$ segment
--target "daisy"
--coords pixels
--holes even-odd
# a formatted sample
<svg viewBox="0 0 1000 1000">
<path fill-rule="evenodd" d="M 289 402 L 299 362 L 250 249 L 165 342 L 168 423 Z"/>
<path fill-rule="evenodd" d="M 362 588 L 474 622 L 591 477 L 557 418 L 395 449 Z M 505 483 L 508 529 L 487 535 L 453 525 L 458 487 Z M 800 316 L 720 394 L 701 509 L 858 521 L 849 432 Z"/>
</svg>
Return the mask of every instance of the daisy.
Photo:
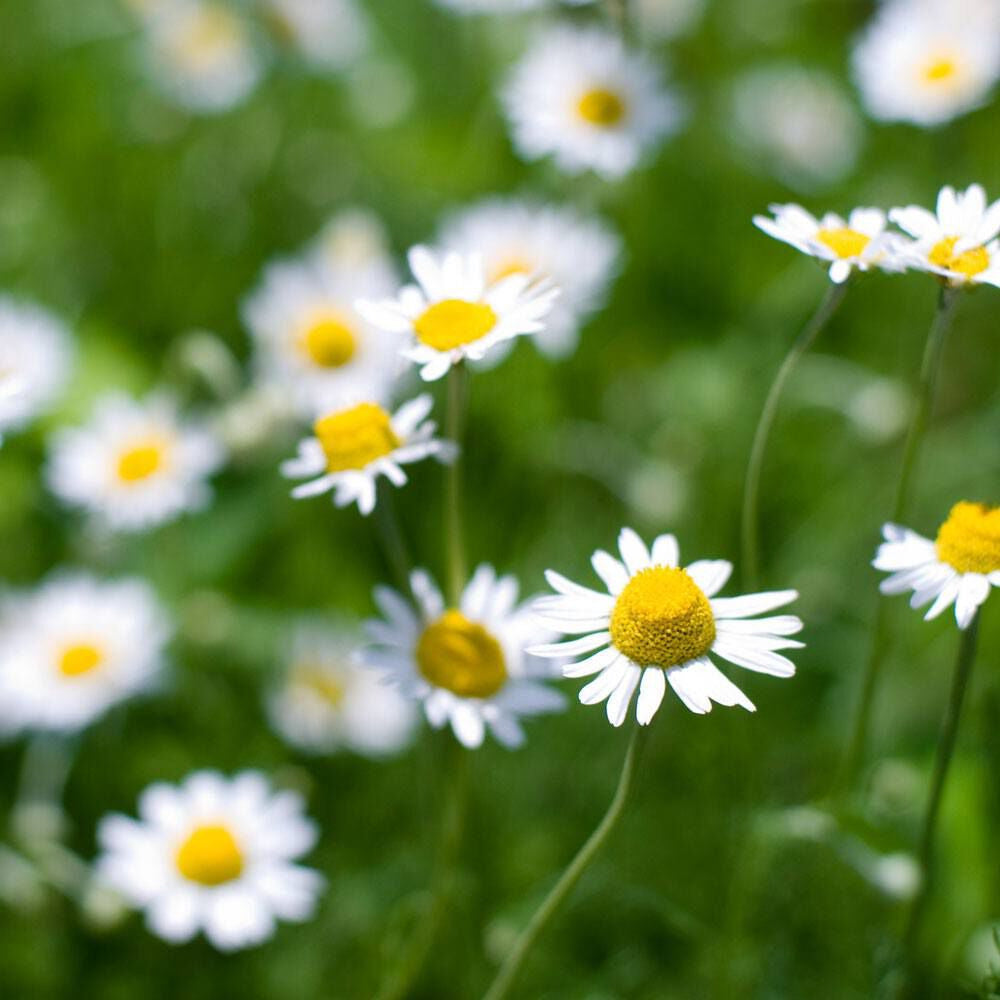
<svg viewBox="0 0 1000 1000">
<path fill-rule="evenodd" d="M 865 271 L 874 266 L 890 269 L 901 269 L 892 252 L 894 245 L 891 234 L 886 233 L 886 213 L 874 208 L 855 208 L 846 220 L 833 213 L 828 213 L 819 220 L 797 204 L 775 205 L 769 206 L 774 218 L 758 215 L 753 218 L 754 224 L 769 236 L 789 244 L 805 254 L 830 263 L 829 277 L 836 284 L 844 282 L 855 269 Z"/>
<path fill-rule="evenodd" d="M 732 565 L 725 560 L 701 560 L 678 569 L 679 551 L 674 535 L 657 536 L 650 550 L 633 530 L 624 527 L 619 536 L 620 561 L 602 550 L 592 556 L 593 567 L 608 589 L 607 595 L 576 584 L 549 569 L 545 577 L 559 596 L 541 597 L 535 604 L 540 621 L 557 631 L 581 636 L 572 640 L 530 648 L 538 656 L 574 658 L 562 671 L 568 677 L 598 676 L 580 691 L 580 702 L 590 705 L 607 700 L 607 717 L 614 727 L 624 723 L 634 693 L 638 687 L 637 720 L 647 726 L 660 706 L 667 682 L 690 711 L 700 714 L 710 712 L 713 703 L 756 710 L 748 698 L 713 663 L 710 652 L 746 669 L 782 677 L 792 677 L 796 667 L 778 650 L 800 648 L 803 644 L 785 637 L 798 633 L 803 625 L 797 616 L 751 617 L 783 606 L 798 598 L 794 589 L 728 598 L 716 597 L 730 576 Z"/>
<path fill-rule="evenodd" d="M 115 813 L 102 818 L 96 833 L 102 853 L 97 862 L 97 874 L 145 914 L 148 929 L 170 943 L 184 943 L 201 931 L 218 950 L 230 951 L 259 944 L 274 935 L 276 920 L 303 922 L 311 916 L 324 881 L 319 873 L 292 863 L 312 848 L 318 836 L 315 824 L 305 816 L 302 798 L 293 791 L 272 792 L 264 775 L 250 770 L 229 778 L 213 771 L 191 773 L 180 785 L 156 783 L 146 788 L 139 798 L 139 820 Z"/>
<path fill-rule="evenodd" d="M 884 543 L 879 546 L 873 567 L 892 574 L 880 583 L 881 593 L 891 595 L 912 591 L 911 606 L 916 609 L 931 603 L 924 620 L 934 619 L 954 603 L 956 620 L 960 629 L 966 629 L 989 594 L 991 586 L 1000 587 L 1000 508 L 964 500 L 952 508 L 947 519 L 939 528 L 934 542 L 904 527 L 887 523 L 883 528 Z"/>
<path fill-rule="evenodd" d="M 548 4 L 549 0 L 434 0 L 438 5 L 465 14 L 492 13 L 510 13 L 542 8 Z M 583 6 L 593 3 L 595 0 L 561 0 L 568 6 Z"/>
<path fill-rule="evenodd" d="M 321 70 L 338 70 L 358 60 L 365 52 L 368 42 L 368 25 L 358 5 L 352 0 L 259 0 L 266 20 L 279 40 L 298 51 L 308 63 Z"/>
<path fill-rule="evenodd" d="M 522 273 L 511 274 L 491 283 L 487 278 L 481 256 L 449 253 L 439 256 L 422 245 L 410 249 L 408 260 L 417 284 L 405 285 L 396 300 L 381 302 L 362 301 L 357 304 L 358 311 L 371 322 L 387 332 L 412 335 L 413 343 L 402 351 L 403 356 L 421 366 L 420 374 L 425 381 L 433 381 L 445 375 L 451 367 L 465 359 L 480 361 L 496 345 L 520 335 L 537 333 L 544 328 L 543 320 L 552 307 L 559 290 L 547 279 L 535 280 Z"/>
<path fill-rule="evenodd" d="M 413 704 L 402 697 L 396 689 L 381 682 L 374 672 L 356 663 L 357 638 L 349 629 L 326 627 L 313 622 L 299 624 L 293 635 L 287 666 L 281 685 L 268 699 L 269 716 L 275 729 L 290 744 L 309 753 L 327 753 L 343 748 L 371 757 L 381 757 L 398 752 L 410 743 L 416 719 Z"/>
<path fill-rule="evenodd" d="M 443 228 L 439 242 L 445 249 L 464 254 L 481 253 L 489 280 L 497 281 L 511 274 L 550 278 L 561 292 L 546 320 L 545 328 L 532 338 L 540 350 L 552 357 L 563 357 L 575 348 L 582 323 L 603 304 L 610 283 L 619 267 L 622 249 L 621 239 L 601 220 L 583 215 L 572 208 L 519 199 L 492 198 L 481 202 L 452 217 Z"/>
<path fill-rule="evenodd" d="M 46 475 L 50 488 L 64 502 L 90 512 L 107 527 L 116 531 L 142 531 L 206 506 L 212 494 L 205 480 L 220 466 L 223 456 L 217 439 L 203 428 L 180 421 L 175 404 L 164 395 L 154 395 L 141 403 L 116 393 L 99 399 L 90 422 L 85 427 L 60 430 L 52 438 Z"/>
<path fill-rule="evenodd" d="M 984 188 L 974 183 L 963 192 L 957 192 L 950 186 L 943 187 L 938 196 L 935 214 L 919 206 L 891 209 L 889 218 L 914 238 L 914 242 L 902 247 L 901 254 L 907 265 L 942 276 L 953 286 L 985 283 L 1000 287 L 1000 241 L 996 238 L 1000 230 L 1000 200 L 988 205 Z"/>
<path fill-rule="evenodd" d="M 141 580 L 102 581 L 81 573 L 57 575 L 31 593 L 9 601 L 0 620 L 0 728 L 7 731 L 29 730 L 76 731 L 90 724 L 113 705 L 153 685 L 163 668 L 163 650 L 172 629 L 150 586 Z"/>
<path fill-rule="evenodd" d="M 559 169 L 575 174 L 591 169 L 607 179 L 618 179 L 632 170 L 680 124 L 681 106 L 677 98 L 663 85 L 658 65 L 643 54 L 629 51 L 618 34 L 596 27 L 580 28 L 559 25 L 543 32 L 512 72 L 502 93 L 503 104 L 510 124 L 515 147 L 524 158 L 533 161 L 552 154 Z"/>
<path fill-rule="evenodd" d="M 377 480 L 382 475 L 398 488 L 408 480 L 402 466 L 433 456 L 446 463 L 454 459 L 455 445 L 435 437 L 436 423 L 425 419 L 433 406 L 431 394 L 424 394 L 403 405 L 392 415 L 377 403 L 368 401 L 328 413 L 314 423 L 315 435 L 300 441 L 297 456 L 282 463 L 281 472 L 287 478 L 317 477 L 294 488 L 291 495 L 296 498 L 312 497 L 333 489 L 333 502 L 340 508 L 356 502 L 362 515 L 369 515 L 375 507 Z"/>
<path fill-rule="evenodd" d="M 524 650 L 527 644 L 541 637 L 526 604 L 517 605 L 518 585 L 512 576 L 497 577 L 491 565 L 479 565 L 465 589 L 456 608 L 449 608 L 428 574 L 418 570 L 411 575 L 411 589 L 417 604 L 416 612 L 408 601 L 388 587 L 376 587 L 373 598 L 386 619 L 365 623 L 373 647 L 361 651 L 364 664 L 385 671 L 406 697 L 421 701 L 429 723 L 438 730 L 449 723 L 456 738 L 470 750 L 482 745 L 487 728 L 502 745 L 513 749 L 524 742 L 519 718 L 564 709 L 564 696 L 539 681 L 551 674 Z"/>
</svg>

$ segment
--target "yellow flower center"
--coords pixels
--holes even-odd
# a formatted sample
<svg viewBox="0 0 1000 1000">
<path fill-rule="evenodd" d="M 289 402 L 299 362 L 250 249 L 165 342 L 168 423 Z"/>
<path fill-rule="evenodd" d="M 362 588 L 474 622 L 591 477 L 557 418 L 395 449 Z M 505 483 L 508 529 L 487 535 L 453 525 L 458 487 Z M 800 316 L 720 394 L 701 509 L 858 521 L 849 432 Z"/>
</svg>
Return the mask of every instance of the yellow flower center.
<svg viewBox="0 0 1000 1000">
<path fill-rule="evenodd" d="M 136 443 L 119 454 L 117 464 L 117 476 L 123 483 L 135 483 L 150 478 L 163 467 L 165 463 L 167 448 L 164 442 L 158 439 L 151 438 Z"/>
<path fill-rule="evenodd" d="M 636 573 L 619 595 L 611 615 L 610 632 L 613 645 L 639 666 L 673 667 L 697 658 L 709 651 L 716 636 L 715 620 L 707 597 L 683 569 L 656 566 Z"/>
<path fill-rule="evenodd" d="M 953 506 L 948 518 L 939 529 L 936 541 L 936 549 L 939 558 L 960 573 L 975 573 L 986 574 L 1000 570 L 1000 507 L 992 507 L 986 504 L 963 501 Z"/>
<path fill-rule="evenodd" d="M 833 252 L 838 258 L 847 259 L 856 257 L 863 253 L 871 241 L 870 237 L 848 227 L 833 229 L 819 229 L 815 238 Z"/>
<path fill-rule="evenodd" d="M 979 274 L 986 270 L 990 264 L 989 252 L 982 246 L 974 247 L 955 255 L 954 249 L 958 241 L 958 237 L 947 237 L 936 244 L 928 254 L 929 261 L 936 266 L 962 274 L 969 278 Z"/>
<path fill-rule="evenodd" d="M 217 886 L 238 878 L 243 871 L 244 861 L 239 844 L 228 828 L 219 824 L 206 824 L 193 830 L 177 851 L 175 860 L 179 871 L 186 879 L 208 886 Z"/>
<path fill-rule="evenodd" d="M 414 326 L 417 337 L 421 342 L 439 351 L 447 351 L 478 340 L 487 334 L 495 327 L 498 317 L 488 304 L 456 299 L 446 299 L 432 305 L 415 321 Z"/>
<path fill-rule="evenodd" d="M 362 469 L 377 459 L 389 454 L 401 445 L 401 441 L 392 428 L 390 415 L 379 405 L 372 403 L 361 403 L 347 410 L 327 415 L 315 422 L 314 431 L 325 454 L 328 473 Z"/>
<path fill-rule="evenodd" d="M 177 40 L 174 46 L 175 56 L 181 64 L 196 69 L 205 67 L 227 50 L 239 44 L 242 39 L 242 27 L 237 17 L 219 5 L 204 7 L 191 21 L 186 30 Z"/>
<path fill-rule="evenodd" d="M 320 666 L 304 665 L 296 668 L 294 675 L 294 684 L 305 689 L 334 708 L 342 703 L 346 693 L 345 685 L 329 671 Z"/>
<path fill-rule="evenodd" d="M 943 83 L 953 79 L 958 73 L 958 66 L 956 61 L 948 56 L 939 56 L 926 64 L 921 73 L 921 77 L 926 83 L 935 84 Z"/>
<path fill-rule="evenodd" d="M 417 644 L 415 656 L 420 673 L 432 684 L 466 698 L 488 698 L 498 692 L 506 683 L 507 674 L 503 652 L 497 639 L 482 626 L 469 620 L 458 610 L 451 609 L 446 611 L 439 619 L 425 628 Z"/>
<path fill-rule="evenodd" d="M 321 368 L 338 368 L 348 363 L 355 354 L 357 344 L 354 332 L 342 319 L 334 315 L 324 315 L 317 318 L 303 330 L 298 339 L 298 346 L 312 362 Z"/>
<path fill-rule="evenodd" d="M 527 259 L 514 255 L 500 260 L 490 272 L 490 282 L 497 282 L 503 279 L 516 274 L 531 275 L 536 269 Z"/>
<path fill-rule="evenodd" d="M 613 91 L 603 88 L 595 88 L 584 93 L 579 99 L 577 105 L 577 109 L 579 116 L 589 123 L 601 127 L 608 128 L 619 124 L 626 115 L 626 105 L 621 96 Z"/>
<path fill-rule="evenodd" d="M 90 673 L 100 666 L 104 658 L 102 651 L 94 645 L 87 643 L 80 643 L 66 647 L 61 653 L 57 662 L 57 668 L 62 675 L 69 678 L 73 678 Z"/>
</svg>

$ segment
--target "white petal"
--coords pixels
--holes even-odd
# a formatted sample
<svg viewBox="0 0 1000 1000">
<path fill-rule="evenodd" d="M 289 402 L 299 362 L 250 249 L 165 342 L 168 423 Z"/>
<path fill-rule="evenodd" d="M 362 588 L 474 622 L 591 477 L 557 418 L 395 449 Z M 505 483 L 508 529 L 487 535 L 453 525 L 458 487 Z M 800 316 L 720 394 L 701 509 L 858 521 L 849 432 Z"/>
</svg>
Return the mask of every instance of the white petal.
<svg viewBox="0 0 1000 1000">
<path fill-rule="evenodd" d="M 608 595 L 575 583 L 553 570 L 545 570 L 545 577 L 552 589 L 566 596 L 587 598 L 603 602 L 613 603 L 613 599 Z"/>
<path fill-rule="evenodd" d="M 651 550 L 651 560 L 654 565 L 674 568 L 678 566 L 679 560 L 679 547 L 676 538 L 673 534 L 664 534 L 659 536 L 654 540 Z"/>
<path fill-rule="evenodd" d="M 648 667 L 643 672 L 637 705 L 637 719 L 640 725 L 648 725 L 659 708 L 666 690 L 666 678 L 664 670 L 656 667 Z"/>
<path fill-rule="evenodd" d="M 599 550 L 593 554 L 591 562 L 595 571 L 605 584 L 612 595 L 617 596 L 629 582 L 629 574 L 624 565 L 605 551 Z"/>
<path fill-rule="evenodd" d="M 668 670 L 666 679 L 674 691 L 689 710 L 696 714 L 705 714 L 711 711 L 711 700 L 703 689 L 697 668 L 697 660 L 689 664 Z"/>
<path fill-rule="evenodd" d="M 612 664 L 621 655 L 619 651 L 613 647 L 608 647 L 585 659 L 562 667 L 562 675 L 567 678 L 577 678 L 591 675 L 599 672 Z"/>
<path fill-rule="evenodd" d="M 618 727 L 622 725 L 628 713 L 628 709 L 643 672 L 641 668 L 634 664 L 628 663 L 625 675 L 607 700 L 606 713 L 608 720 L 613 726 Z"/>
<path fill-rule="evenodd" d="M 731 598 L 715 598 L 710 601 L 712 611 L 716 618 L 743 618 L 773 610 L 797 599 L 799 594 L 794 590 L 765 592 Z"/>
<path fill-rule="evenodd" d="M 650 566 L 650 554 L 645 544 L 635 531 L 627 527 L 621 529 L 618 540 L 619 550 L 627 571 L 631 577 Z"/>
<path fill-rule="evenodd" d="M 750 670 L 780 677 L 792 677 L 795 672 L 795 665 L 779 653 L 757 648 L 738 638 L 718 634 L 712 647 L 712 651 L 730 662 Z"/>
<path fill-rule="evenodd" d="M 700 560 L 686 567 L 686 571 L 707 597 L 711 598 L 723 588 L 731 575 L 733 567 L 731 563 L 725 560 Z"/>
<path fill-rule="evenodd" d="M 151 902 L 146 914 L 146 922 L 152 933 L 171 943 L 180 943 L 190 940 L 199 929 L 201 917 L 199 902 L 199 892 L 196 887 L 182 884 L 174 887 Z"/>
<path fill-rule="evenodd" d="M 537 645 L 529 647 L 525 650 L 530 654 L 543 657 L 569 657 L 591 652 L 610 642 L 610 633 L 605 630 L 591 635 L 563 642 Z"/>
<path fill-rule="evenodd" d="M 481 712 L 471 705 L 464 703 L 459 703 L 453 707 L 451 714 L 451 727 L 457 739 L 468 749 L 476 749 L 482 745 L 485 733 L 485 727 Z"/>
<path fill-rule="evenodd" d="M 589 705 L 601 702 L 611 694 L 625 676 L 632 665 L 625 657 L 621 657 L 608 667 L 603 670 L 595 679 L 581 689 L 579 693 L 579 699 L 582 704 Z"/>
</svg>

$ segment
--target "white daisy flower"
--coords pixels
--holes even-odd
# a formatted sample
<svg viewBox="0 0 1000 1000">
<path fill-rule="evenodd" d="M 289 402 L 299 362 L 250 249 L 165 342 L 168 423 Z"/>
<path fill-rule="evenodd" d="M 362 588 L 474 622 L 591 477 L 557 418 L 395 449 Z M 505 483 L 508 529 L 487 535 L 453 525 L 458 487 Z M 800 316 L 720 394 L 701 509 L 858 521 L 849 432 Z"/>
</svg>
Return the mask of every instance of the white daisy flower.
<svg viewBox="0 0 1000 1000">
<path fill-rule="evenodd" d="M 966 16 L 965 5 L 897 0 L 883 5 L 858 42 L 853 53 L 854 75 L 870 115 L 882 121 L 905 121 L 924 126 L 937 126 L 973 109 L 985 102 L 1000 73 L 1000 23 L 987 24 L 982 17 Z"/>
<path fill-rule="evenodd" d="M 542 638 L 526 604 L 517 605 L 518 585 L 513 576 L 497 577 L 493 567 L 483 564 L 477 568 L 461 596 L 458 608 L 449 608 L 428 574 L 418 570 L 411 575 L 411 589 L 418 606 L 416 612 L 408 601 L 389 587 L 377 587 L 373 596 L 385 619 L 365 623 L 373 647 L 361 651 L 363 663 L 384 671 L 408 698 L 421 701 L 429 723 L 438 730 L 449 723 L 456 738 L 470 750 L 482 745 L 487 728 L 502 745 L 513 749 L 525 741 L 519 718 L 562 710 L 566 706 L 562 694 L 540 682 L 552 674 L 524 651 L 527 644 Z"/>
<path fill-rule="evenodd" d="M 449 9 L 462 14 L 493 14 L 512 13 L 543 8 L 549 4 L 550 0 L 435 0 L 438 6 Z M 595 2 L 595 0 L 561 0 L 566 6 L 584 6 Z"/>
<path fill-rule="evenodd" d="M 325 627 L 317 622 L 304 622 L 294 630 L 286 671 L 280 686 L 268 699 L 268 712 L 274 728 L 289 744 L 309 753 L 328 753 L 344 748 L 363 755 L 378 758 L 398 752 L 411 743 L 416 720 L 414 706 L 394 688 L 382 682 L 375 673 L 357 663 L 358 639 L 350 629 Z"/>
<path fill-rule="evenodd" d="M 366 280 L 391 290 L 399 286 L 396 271 L 391 257 L 388 238 L 384 224 L 376 213 L 363 207 L 350 207 L 339 211 L 330 217 L 307 249 L 306 257 L 318 268 L 338 272 L 364 273 Z"/>
<path fill-rule="evenodd" d="M 680 125 L 681 102 L 663 85 L 659 66 L 644 54 L 628 51 L 619 34 L 595 27 L 583 28 L 560 26 L 543 31 L 513 71 L 501 95 L 516 149 L 529 161 L 552 155 L 558 168 L 574 174 L 591 169 L 608 179 L 618 179 L 632 170 Z"/>
<path fill-rule="evenodd" d="M 678 569 L 679 551 L 674 535 L 657 536 L 650 550 L 635 532 L 625 527 L 619 535 L 620 561 L 604 551 L 594 552 L 592 566 L 609 590 L 606 594 L 575 584 L 550 569 L 545 576 L 558 595 L 538 599 L 535 606 L 540 620 L 554 630 L 580 636 L 572 640 L 530 648 L 535 655 L 574 658 L 562 671 L 568 677 L 598 676 L 580 691 L 580 702 L 590 705 L 607 700 L 607 717 L 614 727 L 622 725 L 638 687 L 637 720 L 647 726 L 660 706 L 668 682 L 688 710 L 700 714 L 710 712 L 713 703 L 756 710 L 748 698 L 713 664 L 710 652 L 746 669 L 782 677 L 793 676 L 795 665 L 778 651 L 803 647 L 802 643 L 786 637 L 800 632 L 803 622 L 795 615 L 751 618 L 790 603 L 799 596 L 793 589 L 727 598 L 715 597 L 731 575 L 732 565 L 725 560 L 701 560 Z"/>
<path fill-rule="evenodd" d="M 317 477 L 294 488 L 291 495 L 297 499 L 314 496 L 332 490 L 335 506 L 344 507 L 356 502 L 361 513 L 367 516 L 375 508 L 377 480 L 382 475 L 398 488 L 408 480 L 402 466 L 433 456 L 446 463 L 452 461 L 456 452 L 453 444 L 435 437 L 436 423 L 425 419 L 433 406 L 432 396 L 424 394 L 404 404 L 392 415 L 375 402 L 365 402 L 326 414 L 314 423 L 315 435 L 300 441 L 297 456 L 282 463 L 281 472 L 287 478 Z"/>
<path fill-rule="evenodd" d="M 398 354 L 402 338 L 376 328 L 358 313 L 353 305 L 358 296 L 377 297 L 390 295 L 395 285 L 390 272 L 379 263 L 323 267 L 311 260 L 275 263 L 266 268 L 260 285 L 245 301 L 242 314 L 254 340 L 256 376 L 263 385 L 275 387 L 287 396 L 291 407 L 308 420 L 360 394 L 384 401 L 402 367 Z"/>
<path fill-rule="evenodd" d="M 520 335 L 537 333 L 544 328 L 543 320 L 550 311 L 559 291 L 548 279 L 534 280 L 524 274 L 512 274 L 494 282 L 487 281 L 482 256 L 450 253 L 439 256 L 426 247 L 418 246 L 410 250 L 408 260 L 417 284 L 406 285 L 395 300 L 381 302 L 361 301 L 357 303 L 358 311 L 375 325 L 388 332 L 412 335 L 413 343 L 402 351 L 403 356 L 421 366 L 420 374 L 425 381 L 433 381 L 445 375 L 451 367 L 464 359 L 480 361 L 498 344 Z"/>
<path fill-rule="evenodd" d="M 891 233 L 886 233 L 886 214 L 877 208 L 855 208 L 846 220 L 831 212 L 818 219 L 797 204 L 769 205 L 774 218 L 758 215 L 753 218 L 754 224 L 768 235 L 792 246 L 805 254 L 830 263 L 829 278 L 837 284 L 844 282 L 854 269 L 865 271 L 874 266 L 895 270 L 903 269 L 894 252 L 896 244 Z"/>
<path fill-rule="evenodd" d="M 72 732 L 87 726 L 113 705 L 153 685 L 163 666 L 163 651 L 172 629 L 150 586 L 140 579 L 102 581 L 81 573 L 57 575 L 31 593 L 9 601 L 0 620 L 0 729 L 5 731 L 42 730 Z"/>
<path fill-rule="evenodd" d="M 600 219 L 584 216 L 573 208 L 520 199 L 492 198 L 479 203 L 452 217 L 443 228 L 439 243 L 447 250 L 468 255 L 481 253 L 489 280 L 496 281 L 513 274 L 550 278 L 561 291 L 546 319 L 546 326 L 531 339 L 542 352 L 553 357 L 563 357 L 575 348 L 583 321 L 602 305 L 611 281 L 619 267 L 622 250 L 621 239 Z"/>
<path fill-rule="evenodd" d="M 97 833 L 102 853 L 97 862 L 97 874 L 145 914 L 148 929 L 170 943 L 187 942 L 201 930 L 216 949 L 227 952 L 259 944 L 274 935 L 276 920 L 303 922 L 311 917 L 324 880 L 318 872 L 292 863 L 314 846 L 319 831 L 305 815 L 302 797 L 293 791 L 272 792 L 264 775 L 250 770 L 229 778 L 213 771 L 200 771 L 191 774 L 178 786 L 158 782 L 146 788 L 139 798 L 139 820 L 115 813 L 102 818 Z"/>
<path fill-rule="evenodd" d="M 266 20 L 279 39 L 299 52 L 306 61 L 320 70 L 339 70 L 358 60 L 368 48 L 368 24 L 359 6 L 352 0 L 259 0 Z"/>
<path fill-rule="evenodd" d="M 957 192 L 950 186 L 944 186 L 938 194 L 936 214 L 918 206 L 891 209 L 889 218 L 914 238 L 914 242 L 903 247 L 900 252 L 907 265 L 942 276 L 953 286 L 985 283 L 1000 287 L 1000 200 L 988 204 L 984 188 L 974 183 L 963 192 Z"/>
<path fill-rule="evenodd" d="M 883 528 L 884 543 L 880 545 L 872 566 L 891 575 L 880 583 L 881 593 L 891 595 L 912 591 L 911 606 L 915 609 L 931 603 L 924 620 L 934 619 L 954 603 L 956 620 L 960 629 L 966 629 L 989 594 L 991 586 L 1000 587 L 1000 507 L 964 501 L 956 504 L 932 541 L 898 525 L 886 524 Z"/>
<path fill-rule="evenodd" d="M 55 316 L 38 306 L 0 295 L 0 432 L 4 433 L 21 428 L 33 418 L 47 411 L 64 388 L 69 377 L 73 354 L 73 344 L 69 332 Z"/>
<path fill-rule="evenodd" d="M 46 475 L 51 490 L 64 502 L 90 512 L 107 527 L 116 531 L 142 531 L 206 506 L 212 494 L 206 480 L 220 465 L 224 456 L 216 437 L 201 427 L 181 422 L 174 402 L 164 395 L 153 395 L 140 403 L 116 392 L 99 399 L 90 422 L 83 427 L 59 430 L 52 436 Z"/>
</svg>

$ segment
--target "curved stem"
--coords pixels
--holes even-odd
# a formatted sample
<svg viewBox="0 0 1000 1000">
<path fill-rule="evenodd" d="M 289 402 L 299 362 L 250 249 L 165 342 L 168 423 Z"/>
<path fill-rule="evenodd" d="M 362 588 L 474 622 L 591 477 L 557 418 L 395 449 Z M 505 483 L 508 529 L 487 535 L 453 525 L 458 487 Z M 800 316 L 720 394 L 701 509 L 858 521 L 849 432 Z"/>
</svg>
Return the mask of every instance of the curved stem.
<svg viewBox="0 0 1000 1000">
<path fill-rule="evenodd" d="M 447 599 L 452 607 L 458 607 L 466 578 L 465 555 L 461 499 L 461 475 L 462 441 L 467 384 L 467 374 L 463 363 L 459 363 L 451 368 L 447 377 L 446 437 L 458 447 L 458 453 L 446 472 L 445 529 L 447 553 L 447 575 L 446 579 Z"/>
<path fill-rule="evenodd" d="M 749 590 L 756 590 L 759 570 L 759 492 L 762 467 L 768 441 L 785 384 L 800 360 L 832 317 L 842 302 L 849 282 L 831 284 L 815 312 L 793 343 L 776 374 L 768 392 L 755 432 L 745 481 L 741 520 L 742 554 L 744 579 Z"/>
<path fill-rule="evenodd" d="M 541 905 L 536 911 L 502 965 L 483 1000 L 500 1000 L 508 994 L 525 960 L 539 937 L 600 850 L 623 814 L 632 785 L 638 752 L 646 731 L 645 727 L 636 726 L 629 743 L 615 794 L 603 818 L 562 874 Z"/>
</svg>

